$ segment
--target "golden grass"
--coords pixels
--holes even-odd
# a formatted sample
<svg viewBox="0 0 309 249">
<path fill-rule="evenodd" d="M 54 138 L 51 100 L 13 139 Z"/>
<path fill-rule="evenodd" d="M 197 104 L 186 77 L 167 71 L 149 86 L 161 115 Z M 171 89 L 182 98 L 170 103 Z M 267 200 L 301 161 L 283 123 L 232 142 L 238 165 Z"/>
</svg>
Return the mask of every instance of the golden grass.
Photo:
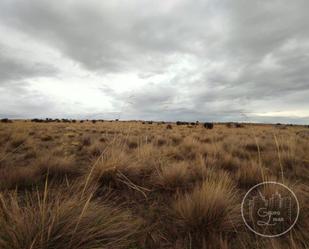
<svg viewBox="0 0 309 249">
<path fill-rule="evenodd" d="M 260 165 L 255 161 L 247 161 L 246 163 L 242 163 L 238 169 L 237 174 L 237 178 L 239 185 L 246 188 L 250 188 L 257 184 L 266 180 L 268 180 L 264 177 L 265 173 L 265 170 L 262 165 Z"/>
<path fill-rule="evenodd" d="M 63 191 L 55 192 L 49 190 L 42 193 L 34 192 L 25 194 L 22 198 L 15 193 L 0 195 L 0 248 L 6 249 L 37 248 L 69 249 L 108 248 L 128 248 L 134 241 L 133 235 L 137 235 L 142 223 L 139 219 L 135 218 L 129 211 L 120 208 L 112 207 L 104 200 L 96 201 L 87 197 L 81 198 L 78 192 L 63 193 Z"/>
<path fill-rule="evenodd" d="M 239 204 L 239 197 L 233 182 L 231 181 L 230 176 L 226 173 L 221 173 L 216 176 L 209 176 L 202 184 L 195 187 L 192 192 L 187 193 L 178 197 L 172 206 L 172 212 L 175 216 L 176 222 L 182 229 L 190 233 L 195 233 L 199 237 L 205 236 L 210 232 L 233 232 L 239 224 L 241 220 L 240 216 L 238 202 Z"/>
<path fill-rule="evenodd" d="M 177 162 L 170 165 L 166 165 L 162 166 L 156 170 L 156 174 L 154 174 L 154 178 L 153 180 L 155 185 L 156 185 L 160 188 L 168 190 L 177 190 L 177 188 L 185 187 L 190 181 L 192 178 L 192 172 L 186 162 Z"/>
</svg>

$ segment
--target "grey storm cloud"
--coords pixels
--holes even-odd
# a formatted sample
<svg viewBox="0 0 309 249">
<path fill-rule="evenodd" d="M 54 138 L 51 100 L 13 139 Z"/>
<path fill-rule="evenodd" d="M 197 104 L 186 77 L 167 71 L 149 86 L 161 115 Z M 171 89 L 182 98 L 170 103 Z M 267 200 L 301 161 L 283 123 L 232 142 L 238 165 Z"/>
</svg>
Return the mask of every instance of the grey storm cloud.
<svg viewBox="0 0 309 249">
<path fill-rule="evenodd" d="M 127 107 L 125 117 L 130 118 L 210 120 L 242 120 L 242 113 L 250 116 L 251 120 L 273 122 L 280 117 L 259 117 L 253 113 L 309 110 L 309 25 L 309 16 L 307 12 L 309 5 L 308 0 L 282 1 L 272 0 L 250 1 L 245 0 L 201 1 L 170 0 L 161 2 L 136 0 L 128 1 L 91 1 L 3 0 L 0 4 L 0 25 L 7 27 L 59 52 L 61 56 L 75 62 L 84 70 L 100 76 L 134 73 L 145 83 L 143 87 L 130 91 L 117 92 L 110 86 L 100 85 L 97 90 L 107 95 L 115 108 Z M 45 62 L 30 63 L 7 55 L 0 50 L 0 83 L 12 86 L 36 77 L 55 77 L 57 71 L 63 70 L 60 64 L 57 69 Z M 309 122 L 309 116 L 299 118 L 284 116 L 279 119 L 289 122 Z M 164 76 L 159 83 L 153 83 L 153 78 Z M 31 113 L 31 106 L 26 110 Z"/>
<path fill-rule="evenodd" d="M 212 12 L 206 8 L 202 10 L 196 5 L 186 3 L 182 4 L 174 11 L 164 12 L 152 1 L 134 1 L 125 4 L 121 0 L 111 3 L 100 1 L 64 1 L 60 4 L 56 1 L 49 1 L 33 0 L 29 2 L 18 1 L 3 1 L 0 12 L 3 22 L 24 32 L 28 32 L 34 36 L 56 47 L 68 56 L 79 62 L 88 69 L 111 71 L 128 70 L 137 67 L 141 67 L 151 71 L 152 67 L 156 72 L 159 67 L 168 64 L 168 55 L 178 52 L 196 52 L 194 43 L 203 42 L 204 37 L 212 36 L 204 32 L 209 26 L 207 20 L 203 21 L 204 16 Z"/>
<path fill-rule="evenodd" d="M 30 63 L 19 58 L 15 58 L 3 49 L 0 49 L 0 86 L 11 81 L 21 80 L 34 77 L 55 75 L 57 72 L 56 68 L 50 66 L 40 62 L 36 63 Z M 4 47 L 2 44 L 2 48 Z"/>
</svg>

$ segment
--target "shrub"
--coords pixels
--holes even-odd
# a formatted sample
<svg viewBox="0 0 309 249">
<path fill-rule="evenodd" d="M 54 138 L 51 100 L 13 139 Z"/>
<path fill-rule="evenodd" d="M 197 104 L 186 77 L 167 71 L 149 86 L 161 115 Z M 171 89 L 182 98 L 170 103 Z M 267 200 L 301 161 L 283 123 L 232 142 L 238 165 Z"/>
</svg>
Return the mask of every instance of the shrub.
<svg viewBox="0 0 309 249">
<path fill-rule="evenodd" d="M 170 124 L 169 124 L 165 127 L 168 129 L 172 129 L 172 125 Z"/>
<path fill-rule="evenodd" d="M 41 123 L 44 121 L 42 119 L 34 118 L 35 119 L 31 119 L 31 122 Z"/>
<path fill-rule="evenodd" d="M 54 122 L 53 121 L 53 119 L 49 118 L 47 118 L 43 121 L 46 123 Z"/>
<path fill-rule="evenodd" d="M 12 120 L 9 120 L 8 118 L 5 118 L 1 119 L 1 122 L 4 123 L 12 123 Z"/>
<path fill-rule="evenodd" d="M 239 123 L 235 123 L 235 127 L 238 128 L 243 128 L 244 126 L 244 125 Z"/>
<path fill-rule="evenodd" d="M 177 120 L 176 125 L 188 125 L 189 123 L 188 122 L 178 121 Z"/>
<path fill-rule="evenodd" d="M 209 129 L 213 129 L 214 126 L 213 123 L 206 122 L 206 124 L 205 122 L 203 126 L 205 127 L 203 128 Z"/>
<path fill-rule="evenodd" d="M 233 127 L 233 123 L 229 123 L 231 122 L 227 123 L 226 124 L 227 129 L 228 128 L 232 128 Z"/>
</svg>

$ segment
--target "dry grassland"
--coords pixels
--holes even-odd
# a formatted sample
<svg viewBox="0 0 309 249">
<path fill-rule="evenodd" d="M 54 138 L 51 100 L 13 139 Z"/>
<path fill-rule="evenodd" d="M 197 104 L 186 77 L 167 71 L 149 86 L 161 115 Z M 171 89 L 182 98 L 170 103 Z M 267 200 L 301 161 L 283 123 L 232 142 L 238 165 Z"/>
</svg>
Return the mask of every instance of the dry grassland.
<svg viewBox="0 0 309 249">
<path fill-rule="evenodd" d="M 137 122 L 34 123 L 21 121 L 0 124 L 0 249 L 96 249 L 100 248 L 119 249 L 148 249 L 167 248 L 171 249 L 230 248 L 261 248 L 266 249 L 309 248 L 309 128 L 297 126 L 246 125 L 242 128 L 229 128 L 223 124 L 215 125 L 213 129 L 206 129 L 202 126 L 173 125 L 167 129 L 167 124 L 144 124 Z M 300 203 L 300 215 L 297 223 L 291 231 L 279 238 L 265 238 L 259 237 L 247 229 L 241 217 L 240 208 L 241 201 L 247 190 L 263 180 L 271 180 L 282 182 L 294 191 Z"/>
</svg>

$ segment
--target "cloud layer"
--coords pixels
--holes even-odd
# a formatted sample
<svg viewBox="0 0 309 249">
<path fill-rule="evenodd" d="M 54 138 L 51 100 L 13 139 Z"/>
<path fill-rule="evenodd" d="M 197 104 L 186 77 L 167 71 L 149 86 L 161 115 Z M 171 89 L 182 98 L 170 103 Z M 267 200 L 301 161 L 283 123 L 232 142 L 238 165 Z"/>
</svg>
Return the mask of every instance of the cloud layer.
<svg viewBox="0 0 309 249">
<path fill-rule="evenodd" d="M 202 1 L 167 0 L 163 1 L 138 0 L 126 1 L 92 1 L 2 0 L 0 7 L 0 116 L 27 117 L 58 117 L 143 119 L 164 120 L 193 120 L 281 122 L 309 123 L 309 26 L 309 17 L 306 12 L 309 7 L 309 2 L 305 0 L 283 1 L 210 0 Z"/>
</svg>

